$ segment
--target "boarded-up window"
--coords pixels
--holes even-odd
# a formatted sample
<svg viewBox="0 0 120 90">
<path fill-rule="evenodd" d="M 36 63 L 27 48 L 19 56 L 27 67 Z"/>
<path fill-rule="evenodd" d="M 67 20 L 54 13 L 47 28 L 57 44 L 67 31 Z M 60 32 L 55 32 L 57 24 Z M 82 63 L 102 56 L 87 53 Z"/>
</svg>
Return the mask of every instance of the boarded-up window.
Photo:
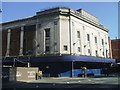
<svg viewBox="0 0 120 90">
<path fill-rule="evenodd" d="M 25 55 L 29 55 L 33 54 L 35 48 L 34 47 L 34 36 L 35 38 L 36 25 L 33 25 L 29 26 L 25 26 L 24 29 L 24 34 L 23 47 L 23 54 Z"/>
<path fill-rule="evenodd" d="M 17 28 L 15 28 L 11 29 L 10 42 L 10 56 L 15 56 L 19 55 L 20 45 L 20 32 L 21 28 L 19 27 Z"/>
<path fill-rule="evenodd" d="M 5 56 L 7 49 L 7 30 L 2 30 L 2 56 Z"/>
</svg>

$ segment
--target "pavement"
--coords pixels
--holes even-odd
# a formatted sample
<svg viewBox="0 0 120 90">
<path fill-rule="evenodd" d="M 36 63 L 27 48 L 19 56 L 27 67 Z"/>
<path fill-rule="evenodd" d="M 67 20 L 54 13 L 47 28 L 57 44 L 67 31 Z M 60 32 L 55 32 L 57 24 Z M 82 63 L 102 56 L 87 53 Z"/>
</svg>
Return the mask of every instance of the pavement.
<svg viewBox="0 0 120 90">
<path fill-rule="evenodd" d="M 7 82 L 2 84 L 2 86 L 3 90 L 18 90 L 22 89 L 23 90 L 23 89 L 28 90 L 26 89 L 30 90 L 39 89 L 37 90 L 44 89 L 51 89 L 49 88 L 55 89 L 59 89 L 57 90 L 62 89 L 60 90 L 69 89 L 78 88 L 90 90 L 93 89 L 99 89 L 104 90 L 102 89 L 109 90 L 120 90 L 120 85 L 119 87 L 120 82 L 118 81 L 120 81 L 118 77 L 95 77 L 89 78 L 85 77 L 87 78 L 77 77 L 72 78 L 68 77 L 43 77 L 42 79 L 38 80 L 31 81 L 21 82 Z"/>
</svg>

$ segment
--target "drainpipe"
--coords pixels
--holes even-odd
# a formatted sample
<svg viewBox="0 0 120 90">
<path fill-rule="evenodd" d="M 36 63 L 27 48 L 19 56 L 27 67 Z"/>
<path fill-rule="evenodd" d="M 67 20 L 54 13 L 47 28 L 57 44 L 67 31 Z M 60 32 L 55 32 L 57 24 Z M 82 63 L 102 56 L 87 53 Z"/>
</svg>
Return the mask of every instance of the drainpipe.
<svg viewBox="0 0 120 90">
<path fill-rule="evenodd" d="M 74 77 L 74 61 L 72 61 L 71 64 L 71 77 Z"/>
<path fill-rule="evenodd" d="M 71 23 L 70 12 L 70 8 L 69 10 L 69 35 L 70 45 L 69 43 L 70 47 L 70 56 L 71 54 Z"/>
</svg>

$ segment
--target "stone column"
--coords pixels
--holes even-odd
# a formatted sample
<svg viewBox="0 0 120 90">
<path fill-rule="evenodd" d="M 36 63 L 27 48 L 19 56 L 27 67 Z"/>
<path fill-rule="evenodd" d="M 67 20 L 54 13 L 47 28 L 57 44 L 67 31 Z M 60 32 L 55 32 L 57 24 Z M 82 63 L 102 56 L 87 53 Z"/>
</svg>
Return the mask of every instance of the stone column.
<svg viewBox="0 0 120 90">
<path fill-rule="evenodd" d="M 19 56 L 23 56 L 23 44 L 24 32 L 24 27 L 22 25 L 21 29 L 20 40 L 20 47 Z"/>
<path fill-rule="evenodd" d="M 11 33 L 11 29 L 8 29 L 7 38 L 7 46 L 6 57 L 8 57 L 10 53 L 10 43 Z"/>
<path fill-rule="evenodd" d="M 35 42 L 34 46 L 35 44 L 34 48 L 35 46 L 36 48 L 34 53 L 36 56 L 39 55 L 39 47 L 40 49 L 39 44 L 39 39 L 40 41 L 39 32 L 40 24 L 36 24 L 36 25 L 35 38 L 34 37 Z"/>
</svg>

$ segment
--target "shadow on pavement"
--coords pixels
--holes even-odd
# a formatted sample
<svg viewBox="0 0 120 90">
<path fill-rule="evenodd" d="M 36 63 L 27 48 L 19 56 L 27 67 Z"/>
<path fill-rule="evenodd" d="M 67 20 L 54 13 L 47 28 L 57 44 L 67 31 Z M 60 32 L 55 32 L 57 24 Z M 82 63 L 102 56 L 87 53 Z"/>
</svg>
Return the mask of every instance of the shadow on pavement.
<svg viewBox="0 0 120 90">
<path fill-rule="evenodd" d="M 108 84 L 77 84 L 79 83 L 75 84 L 68 84 L 70 83 L 66 84 L 59 83 L 55 84 L 57 83 L 33 83 L 19 82 L 11 82 L 9 83 L 8 81 L 7 83 L 3 83 L 2 88 L 2 90 L 52 90 L 50 89 L 55 90 L 64 90 L 75 89 L 79 90 L 77 89 L 84 90 L 120 90 L 120 85 Z"/>
</svg>

